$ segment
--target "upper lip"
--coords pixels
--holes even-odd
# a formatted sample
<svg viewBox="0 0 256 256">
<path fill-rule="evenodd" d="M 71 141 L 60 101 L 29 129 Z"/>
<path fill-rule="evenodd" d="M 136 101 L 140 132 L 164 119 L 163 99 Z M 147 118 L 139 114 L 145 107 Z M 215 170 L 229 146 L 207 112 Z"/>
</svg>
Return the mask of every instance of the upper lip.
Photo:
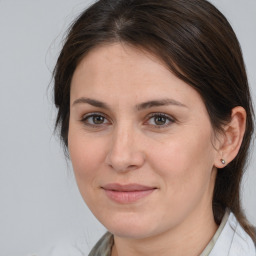
<svg viewBox="0 0 256 256">
<path fill-rule="evenodd" d="M 126 184 L 122 185 L 117 183 L 111 183 L 113 184 L 109 184 L 102 186 L 103 189 L 108 190 L 117 191 L 126 192 L 139 191 L 143 191 L 156 189 L 156 187 L 148 186 L 137 184 Z"/>
</svg>

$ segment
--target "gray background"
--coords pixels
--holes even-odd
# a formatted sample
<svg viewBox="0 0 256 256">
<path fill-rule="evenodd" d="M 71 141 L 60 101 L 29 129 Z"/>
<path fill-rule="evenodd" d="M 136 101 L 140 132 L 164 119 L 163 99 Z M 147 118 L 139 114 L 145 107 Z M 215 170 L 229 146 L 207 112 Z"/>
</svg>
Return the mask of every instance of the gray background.
<svg viewBox="0 0 256 256">
<path fill-rule="evenodd" d="M 55 245 L 71 244 L 80 243 L 86 256 L 91 247 L 104 231 L 103 227 L 97 222 L 83 202 L 76 187 L 70 164 L 65 159 L 59 142 L 53 132 L 55 113 L 52 97 L 51 82 L 51 73 L 62 43 L 64 32 L 72 20 L 88 5 L 90 1 L 72 0 L 0 0 L 0 256 L 27 255 Z M 224 13 L 231 23 L 240 41 L 243 51 L 254 101 L 256 101 L 256 0 L 213 0 L 212 2 Z M 243 183 L 243 205 L 250 221 L 256 226 L 256 174 L 255 170 L 256 162 L 256 155 L 252 153 L 252 159 Z"/>
</svg>

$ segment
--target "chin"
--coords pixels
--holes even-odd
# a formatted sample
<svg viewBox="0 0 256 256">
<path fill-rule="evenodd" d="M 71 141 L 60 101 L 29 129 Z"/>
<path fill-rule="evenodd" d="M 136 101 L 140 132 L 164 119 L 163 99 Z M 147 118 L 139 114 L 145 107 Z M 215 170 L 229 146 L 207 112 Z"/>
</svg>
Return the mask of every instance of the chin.
<svg viewBox="0 0 256 256">
<path fill-rule="evenodd" d="M 120 214 L 115 216 L 114 215 L 106 220 L 102 220 L 101 223 L 106 227 L 108 231 L 116 236 L 121 237 L 136 239 L 140 239 L 147 238 L 158 233 L 158 231 L 157 233 L 158 228 L 152 224 L 156 223 L 156 222 L 152 220 L 148 219 L 144 216 L 131 216 L 135 214 L 129 214 L 130 216 L 126 214 Z"/>
</svg>

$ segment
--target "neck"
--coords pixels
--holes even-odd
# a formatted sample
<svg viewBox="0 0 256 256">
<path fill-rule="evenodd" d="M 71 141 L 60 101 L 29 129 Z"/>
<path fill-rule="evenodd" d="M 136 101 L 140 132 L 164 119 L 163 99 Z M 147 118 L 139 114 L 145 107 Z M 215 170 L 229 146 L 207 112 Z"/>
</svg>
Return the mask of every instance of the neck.
<svg viewBox="0 0 256 256">
<path fill-rule="evenodd" d="M 200 255 L 211 239 L 214 235 L 217 229 L 213 214 L 211 210 L 206 210 L 200 213 L 196 212 L 190 216 L 185 222 L 174 228 L 164 233 L 159 234 L 149 238 L 139 239 L 133 239 L 114 236 L 114 244 L 112 254 L 112 256 L 135 256 L 139 255 L 142 256 L 146 255 L 148 256 L 152 255 L 171 256 L 169 255 L 178 256 L 186 256 L 184 255 L 196 256 Z M 210 207 L 205 209 L 212 209 Z"/>
</svg>

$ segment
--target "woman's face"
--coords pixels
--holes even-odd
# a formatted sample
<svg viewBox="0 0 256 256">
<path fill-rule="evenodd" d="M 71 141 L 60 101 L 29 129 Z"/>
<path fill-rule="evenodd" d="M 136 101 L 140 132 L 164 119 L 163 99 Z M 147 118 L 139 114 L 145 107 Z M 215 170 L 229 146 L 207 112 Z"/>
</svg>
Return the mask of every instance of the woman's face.
<svg viewBox="0 0 256 256">
<path fill-rule="evenodd" d="M 83 198 L 93 213 L 106 228 L 116 235 L 124 237 L 140 238 L 152 236 L 173 230 L 178 227 L 192 222 L 212 212 L 212 196 L 216 172 L 214 165 L 219 160 L 218 147 L 205 105 L 197 92 L 191 87 L 173 75 L 156 57 L 126 45 L 117 43 L 98 47 L 91 51 L 80 63 L 75 71 L 71 85 L 70 118 L 68 140 L 69 150 L 78 186 Z"/>
</svg>

